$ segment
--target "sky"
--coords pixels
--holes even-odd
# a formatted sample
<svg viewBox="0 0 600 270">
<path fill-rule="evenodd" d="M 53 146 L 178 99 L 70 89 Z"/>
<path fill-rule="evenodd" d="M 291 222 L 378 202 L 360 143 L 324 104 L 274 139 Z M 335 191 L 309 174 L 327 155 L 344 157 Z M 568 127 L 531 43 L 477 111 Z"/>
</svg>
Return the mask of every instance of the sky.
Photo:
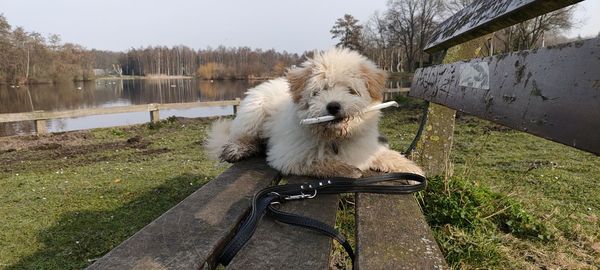
<svg viewBox="0 0 600 270">
<path fill-rule="evenodd" d="M 331 39 L 329 31 L 337 18 L 341 17 L 346 13 L 352 14 L 361 22 L 365 21 L 376 11 L 384 11 L 387 0 L 187 0 L 50 0 L 0 0 L 0 10 L 12 26 L 22 26 L 28 31 L 35 31 L 46 35 L 52 33 L 59 34 L 65 42 L 72 42 L 93 49 L 124 51 L 130 48 L 152 45 L 186 45 L 197 49 L 222 45 L 229 46 L 242 46 L 300 53 L 308 50 L 328 48 L 335 45 L 336 41 Z M 600 0 L 587 0 L 580 4 L 576 12 L 577 28 L 566 34 L 570 37 L 598 35 L 600 27 Z"/>
</svg>

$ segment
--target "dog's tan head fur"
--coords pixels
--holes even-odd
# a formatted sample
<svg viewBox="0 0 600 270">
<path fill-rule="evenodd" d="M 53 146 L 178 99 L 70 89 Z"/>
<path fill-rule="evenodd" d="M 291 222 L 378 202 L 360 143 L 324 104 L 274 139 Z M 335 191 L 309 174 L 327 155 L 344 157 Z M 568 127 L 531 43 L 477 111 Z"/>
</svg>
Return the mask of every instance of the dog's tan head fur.
<svg viewBox="0 0 600 270">
<path fill-rule="evenodd" d="M 315 134 L 332 139 L 347 137 L 351 134 L 360 130 L 367 123 L 376 124 L 379 113 L 362 114 L 364 110 L 371 106 L 382 102 L 387 76 L 386 72 L 376 67 L 376 65 L 365 57 L 351 50 L 335 48 L 321 53 L 317 53 L 298 67 L 288 71 L 286 76 L 290 86 L 290 92 L 297 109 L 299 118 L 309 118 L 327 115 L 334 115 L 337 119 L 333 121 L 309 126 Z"/>
</svg>

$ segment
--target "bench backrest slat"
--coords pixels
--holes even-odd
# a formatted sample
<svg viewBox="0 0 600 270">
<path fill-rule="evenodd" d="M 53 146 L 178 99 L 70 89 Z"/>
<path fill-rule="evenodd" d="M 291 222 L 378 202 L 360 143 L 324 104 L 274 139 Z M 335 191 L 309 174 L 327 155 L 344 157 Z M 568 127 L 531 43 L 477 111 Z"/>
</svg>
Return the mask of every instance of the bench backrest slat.
<svg viewBox="0 0 600 270">
<path fill-rule="evenodd" d="M 256 192 L 266 187 L 279 178 L 279 173 L 268 166 L 263 159 L 254 159 L 236 163 L 215 179 L 211 181 L 155 220 L 87 268 L 89 269 L 201 269 L 206 266 L 211 270 L 215 265 L 215 260 L 222 248 L 233 234 L 239 223 L 250 208 L 251 199 Z"/>
<path fill-rule="evenodd" d="M 584 0 L 476 0 L 471 4 L 439 25 L 434 32 L 428 44 L 424 50 L 429 53 L 435 52 L 452 46 L 457 45 L 492 32 L 527 20 L 535 17 L 582 1 Z"/>
<path fill-rule="evenodd" d="M 600 37 L 542 49 L 505 54 L 486 58 L 429 67 L 417 70 L 413 80 L 410 95 L 421 98 L 520 130 L 600 155 L 600 137 L 596 131 L 600 130 L 600 46 Z"/>
<path fill-rule="evenodd" d="M 266 217 L 261 220 L 257 229 L 252 237 L 234 258 L 226 269 L 258 270 L 267 269 L 329 269 L 329 257 L 333 239 L 305 228 L 280 223 Z M 282 204 L 280 210 L 316 219 L 333 226 L 335 221 L 339 195 L 335 194 L 321 195 L 314 197 L 316 198 L 289 202 Z M 312 179 L 304 177 L 295 177 L 287 178 L 288 183 L 301 183 Z"/>
</svg>

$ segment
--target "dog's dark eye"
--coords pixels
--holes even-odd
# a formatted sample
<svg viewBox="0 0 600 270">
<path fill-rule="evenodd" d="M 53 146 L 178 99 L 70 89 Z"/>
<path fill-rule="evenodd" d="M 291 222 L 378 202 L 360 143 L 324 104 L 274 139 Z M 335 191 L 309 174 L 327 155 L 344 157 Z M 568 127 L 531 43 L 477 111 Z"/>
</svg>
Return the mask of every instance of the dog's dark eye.
<svg viewBox="0 0 600 270">
<path fill-rule="evenodd" d="M 356 90 L 352 88 L 348 88 L 349 93 L 353 95 L 359 95 L 358 91 L 356 91 Z"/>
<path fill-rule="evenodd" d="M 318 95 L 320 93 L 317 91 L 315 91 L 311 93 L 312 98 L 313 97 Z"/>
</svg>

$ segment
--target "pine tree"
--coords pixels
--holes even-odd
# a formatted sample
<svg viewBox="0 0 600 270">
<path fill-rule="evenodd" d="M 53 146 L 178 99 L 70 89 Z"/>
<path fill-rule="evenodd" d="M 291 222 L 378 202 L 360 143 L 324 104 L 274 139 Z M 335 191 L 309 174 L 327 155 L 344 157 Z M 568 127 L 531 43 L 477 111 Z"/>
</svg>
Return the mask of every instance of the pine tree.
<svg viewBox="0 0 600 270">
<path fill-rule="evenodd" d="M 361 36 L 363 26 L 358 23 L 359 21 L 349 14 L 345 14 L 342 18 L 338 18 L 330 31 L 332 35 L 332 39 L 338 39 L 341 41 L 335 45 L 341 47 L 343 47 L 359 51 L 362 51 Z"/>
</svg>

